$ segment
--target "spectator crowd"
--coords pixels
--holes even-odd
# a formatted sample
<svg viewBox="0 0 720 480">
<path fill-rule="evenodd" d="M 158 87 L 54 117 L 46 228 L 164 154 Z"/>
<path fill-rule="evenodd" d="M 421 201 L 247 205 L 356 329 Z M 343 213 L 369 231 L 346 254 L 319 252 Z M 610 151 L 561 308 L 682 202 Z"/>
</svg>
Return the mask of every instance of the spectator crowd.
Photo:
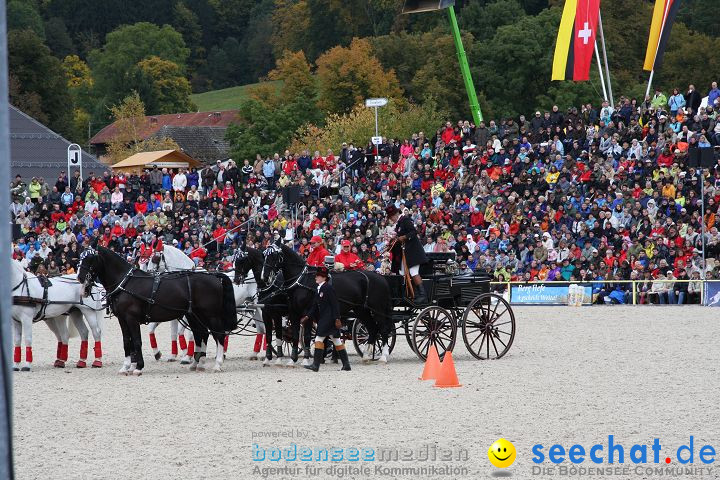
<svg viewBox="0 0 720 480">
<path fill-rule="evenodd" d="M 485 271 L 499 281 L 592 282 L 598 303 L 628 303 L 631 286 L 618 280 L 638 280 L 638 300 L 643 303 L 698 303 L 701 278 L 718 278 L 720 245 L 718 206 L 720 199 L 720 118 L 720 91 L 713 82 L 706 103 L 691 84 L 685 93 L 675 88 L 669 97 L 659 90 L 642 101 L 622 97 L 616 106 L 588 104 L 562 111 L 556 106 L 549 111 L 479 123 L 449 121 L 434 132 L 417 132 L 406 138 L 383 139 L 381 146 L 349 141 L 324 152 L 285 152 L 269 158 L 230 160 L 198 169 L 146 169 L 140 176 L 108 171 L 80 178 L 79 172 L 63 172 L 55 179 L 13 179 L 11 212 L 15 226 L 14 257 L 49 275 L 75 272 L 81 250 L 101 244 L 129 257 L 137 255 L 141 245 L 172 244 L 186 252 L 199 266 L 229 268 L 235 248 L 246 244 L 261 248 L 275 241 L 289 241 L 304 257 L 320 246 L 338 254 L 345 239 L 366 267 L 386 274 L 389 262 L 384 252 L 391 230 L 383 211 L 391 203 L 413 219 L 427 252 L 456 252 L 460 276 Z M 713 160 L 701 167 L 700 157 Z"/>
</svg>

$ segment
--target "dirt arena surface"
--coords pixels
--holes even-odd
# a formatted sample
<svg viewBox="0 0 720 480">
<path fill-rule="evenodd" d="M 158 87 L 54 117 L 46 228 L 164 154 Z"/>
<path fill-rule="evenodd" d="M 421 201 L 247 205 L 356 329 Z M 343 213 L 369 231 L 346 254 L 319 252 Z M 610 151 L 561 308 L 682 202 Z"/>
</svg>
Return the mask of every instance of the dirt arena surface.
<svg viewBox="0 0 720 480">
<path fill-rule="evenodd" d="M 692 478 L 720 478 L 720 465 L 703 465 L 697 458 L 700 446 L 711 444 L 720 452 L 719 360 L 720 310 L 695 306 L 676 307 L 516 307 L 515 312 L 518 325 L 514 344 L 507 356 L 497 361 L 481 362 L 469 356 L 460 338 L 454 353 L 461 389 L 437 389 L 417 379 L 423 367 L 401 336 L 389 365 L 362 364 L 350 347 L 353 372 L 339 372 L 337 365 L 325 364 L 318 375 L 301 368 L 265 367 L 246 359 L 252 339 L 232 337 L 224 373 L 194 373 L 176 363 L 156 362 L 147 354 L 145 372 L 140 378 L 116 375 L 122 361 L 120 329 L 114 319 L 104 323 L 105 368 L 101 369 L 52 369 L 56 339 L 45 325 L 34 326 L 35 371 L 15 374 L 15 459 L 18 479 L 169 479 L 340 478 L 417 478 L 607 478 L 611 475 L 560 475 L 557 466 L 552 474 L 533 472 L 532 446 L 542 443 L 546 456 L 551 445 L 608 445 L 608 434 L 625 447 L 625 471 L 611 478 L 665 478 L 646 473 L 644 468 L 665 467 L 664 457 L 674 458 L 668 467 L 679 467 L 674 451 L 694 436 L 696 472 Z M 293 445 L 312 448 L 375 449 L 375 461 L 334 462 L 268 461 L 273 448 L 287 449 Z M 514 465 L 499 471 L 488 461 L 487 448 L 501 436 L 513 442 L 518 453 Z M 379 462 L 378 450 L 410 449 L 413 461 Z M 632 444 L 647 444 L 649 463 L 638 470 L 628 457 Z M 169 326 L 161 325 L 157 330 L 160 348 L 169 351 Z M 661 464 L 653 464 L 650 446 L 656 437 L 662 446 Z M 71 339 L 69 366 L 77 359 L 80 339 Z M 432 460 L 434 452 L 461 456 L 461 461 Z M 603 467 L 587 460 L 580 465 L 563 462 L 566 467 Z M 401 469 L 425 467 L 424 475 Z M 266 461 L 252 461 L 264 449 Z M 555 466 L 546 459 L 542 467 Z"/>
</svg>

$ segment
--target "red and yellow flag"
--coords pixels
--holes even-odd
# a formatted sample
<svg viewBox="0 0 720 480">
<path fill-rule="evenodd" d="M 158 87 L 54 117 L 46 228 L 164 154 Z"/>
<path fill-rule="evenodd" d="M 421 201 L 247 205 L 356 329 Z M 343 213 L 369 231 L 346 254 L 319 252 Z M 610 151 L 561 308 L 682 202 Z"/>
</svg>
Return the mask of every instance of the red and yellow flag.
<svg viewBox="0 0 720 480">
<path fill-rule="evenodd" d="M 648 42 L 644 64 L 644 70 L 649 71 L 659 69 L 662 62 L 663 55 L 669 38 L 673 22 L 676 16 L 680 4 L 680 0 L 656 0 L 652 18 Z"/>
<path fill-rule="evenodd" d="M 552 80 L 564 80 L 585 81 L 589 80 L 589 72 L 594 50 L 596 31 L 600 5 L 600 0 L 566 0 L 559 28 L 553 61 Z"/>
</svg>

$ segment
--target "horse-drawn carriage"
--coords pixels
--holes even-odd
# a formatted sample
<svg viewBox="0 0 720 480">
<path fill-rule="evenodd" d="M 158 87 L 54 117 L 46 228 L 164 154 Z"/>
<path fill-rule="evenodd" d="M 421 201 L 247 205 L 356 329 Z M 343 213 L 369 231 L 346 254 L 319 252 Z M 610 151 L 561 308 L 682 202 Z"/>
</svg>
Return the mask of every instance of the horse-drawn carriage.
<svg viewBox="0 0 720 480">
<path fill-rule="evenodd" d="M 421 267 L 420 271 L 429 299 L 429 305 L 417 305 L 409 297 L 405 277 L 401 275 L 386 275 L 393 303 L 392 318 L 395 327 L 389 340 L 390 351 L 395 347 L 397 333 L 401 330 L 411 348 L 421 360 L 425 360 L 430 346 L 434 344 L 440 357 L 444 356 L 445 352 L 453 350 L 458 340 L 458 330 L 462 331 L 462 338 L 469 352 L 477 359 L 499 359 L 507 353 L 513 343 L 515 332 L 515 318 L 511 307 L 507 301 L 499 295 L 490 292 L 490 277 L 486 275 L 457 276 L 454 252 L 427 254 L 429 261 Z M 351 339 L 358 353 L 362 354 L 369 337 L 367 329 L 361 322 L 353 322 L 346 338 Z M 373 351 L 379 352 L 379 343 Z"/>
</svg>

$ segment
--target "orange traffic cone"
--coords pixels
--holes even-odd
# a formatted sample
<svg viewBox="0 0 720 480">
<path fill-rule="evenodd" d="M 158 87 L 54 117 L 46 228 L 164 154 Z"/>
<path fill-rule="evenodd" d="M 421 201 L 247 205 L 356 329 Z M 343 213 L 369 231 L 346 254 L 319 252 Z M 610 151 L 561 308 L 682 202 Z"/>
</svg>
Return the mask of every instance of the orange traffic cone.
<svg viewBox="0 0 720 480">
<path fill-rule="evenodd" d="M 458 379 L 451 352 L 447 351 L 445 354 L 436 382 L 433 386 L 443 388 L 460 387 Z"/>
<path fill-rule="evenodd" d="M 422 380 L 437 380 L 441 367 L 439 357 L 436 349 L 434 345 L 431 345 L 429 349 L 422 375 L 419 379 Z"/>
</svg>

